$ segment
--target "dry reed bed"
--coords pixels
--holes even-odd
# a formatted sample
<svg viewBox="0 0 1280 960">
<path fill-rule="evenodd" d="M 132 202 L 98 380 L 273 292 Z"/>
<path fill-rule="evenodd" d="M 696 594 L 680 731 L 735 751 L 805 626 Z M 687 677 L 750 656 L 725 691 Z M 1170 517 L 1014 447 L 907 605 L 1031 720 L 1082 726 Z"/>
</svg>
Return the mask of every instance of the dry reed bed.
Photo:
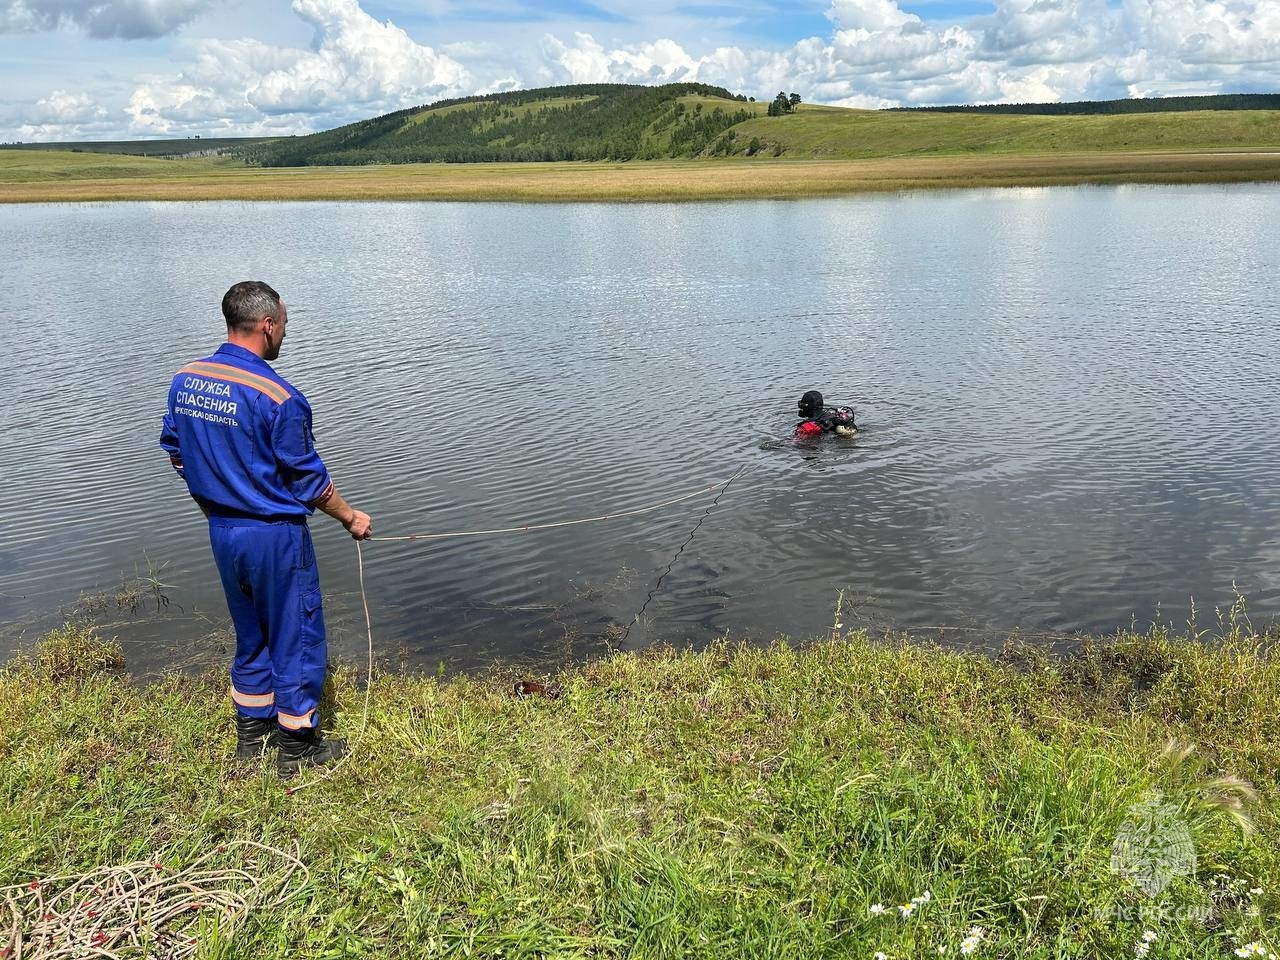
<svg viewBox="0 0 1280 960">
<path fill-rule="evenodd" d="M 193 174 L 178 161 L 156 161 L 150 173 L 130 177 L 100 176 L 91 169 L 59 173 L 67 179 L 40 179 L 18 182 L 0 170 L 0 202 L 68 202 L 170 200 L 263 200 L 654 201 L 806 197 L 920 189 L 1130 183 L 1212 183 L 1280 180 L 1280 151 L 1270 152 L 1158 152 L 1056 155 L 909 157 L 853 161 L 663 161 L 639 163 L 481 164 L 418 164 L 348 168 L 254 168 L 208 165 Z"/>
</svg>

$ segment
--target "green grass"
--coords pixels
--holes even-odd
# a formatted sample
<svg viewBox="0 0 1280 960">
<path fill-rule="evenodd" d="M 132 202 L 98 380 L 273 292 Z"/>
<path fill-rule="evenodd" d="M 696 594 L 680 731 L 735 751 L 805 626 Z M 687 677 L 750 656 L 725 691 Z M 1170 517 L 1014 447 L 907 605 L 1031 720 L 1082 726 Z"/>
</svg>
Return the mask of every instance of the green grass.
<svg viewBox="0 0 1280 960">
<path fill-rule="evenodd" d="M 996 659 L 842 631 L 804 647 L 716 645 L 702 652 L 662 650 L 607 656 L 560 674 L 563 699 L 514 699 L 506 672 L 451 680 L 383 674 L 374 683 L 368 733 L 351 763 L 326 783 L 286 796 L 269 767 L 234 768 L 225 674 L 137 687 L 119 669 L 119 649 L 71 626 L 0 672 L 0 885 L 150 857 L 178 867 L 233 837 L 299 846 L 313 873 L 304 895 L 270 915 L 255 916 L 232 944 L 210 932 L 200 947 L 204 957 L 663 957 L 716 958 L 925 957 L 947 944 L 953 957 L 971 925 L 988 930 L 977 957 L 1126 958 L 1146 928 L 1159 933 L 1150 957 L 1224 957 L 1241 940 L 1264 940 L 1279 906 L 1280 668 L 1238 617 L 1216 637 L 1179 638 L 1163 630 L 1086 642 L 1079 655 L 1060 660 L 1018 645 Z M 1200 869 L 1149 902 L 1109 869 L 1112 845 L 1130 807 L 1152 789 L 1159 789 L 1193 836 Z M 340 731 L 357 729 L 362 697 L 344 673 L 335 684 Z M 870 915 L 871 904 L 904 904 L 928 890 L 931 897 L 908 918 Z M 1164 752 L 1169 737 L 1197 746 L 1188 756 Z M 1142 906 L 1174 908 L 1169 920 L 1138 914 Z M 1259 792 L 1250 796 L 1224 775 L 1245 777 Z M 1187 918 L 1192 907 L 1212 912 L 1207 926 Z M 1230 889 L 1213 886 L 1219 873 L 1232 877 Z"/>
<path fill-rule="evenodd" d="M 718 108 L 730 113 L 746 110 L 760 116 L 765 116 L 768 104 L 761 102 L 742 101 L 698 94 L 688 94 L 675 99 L 685 105 L 686 109 L 692 109 L 698 105 L 702 105 L 703 109 L 709 111 Z"/>
<path fill-rule="evenodd" d="M 170 159 L 68 151 L 0 150 L 0 184 L 36 184 L 62 181 L 116 179 L 167 179 L 177 176 L 199 175 L 230 168 L 243 168 L 238 160 L 204 158 Z"/>
<path fill-rule="evenodd" d="M 895 156 L 989 154 L 1025 154 L 1208 149 L 1271 149 L 1280 147 L 1280 111 L 1201 111 L 1119 115 L 1036 116 L 868 111 L 801 105 L 795 114 L 779 117 L 761 117 L 735 126 L 740 145 L 757 136 L 768 145 L 781 144 L 786 157 L 816 159 L 861 159 Z"/>
</svg>

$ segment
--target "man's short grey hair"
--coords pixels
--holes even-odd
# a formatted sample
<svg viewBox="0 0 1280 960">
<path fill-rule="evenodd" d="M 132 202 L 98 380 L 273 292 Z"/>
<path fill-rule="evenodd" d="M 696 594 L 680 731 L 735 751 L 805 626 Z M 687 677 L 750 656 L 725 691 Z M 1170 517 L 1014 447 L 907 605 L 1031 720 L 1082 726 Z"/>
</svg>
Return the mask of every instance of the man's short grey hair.
<svg viewBox="0 0 1280 960">
<path fill-rule="evenodd" d="M 266 314 L 278 320 L 280 307 L 280 295 L 263 281 L 243 281 L 235 284 L 227 291 L 222 300 L 221 308 L 228 327 L 243 332 L 252 332 L 258 321 Z"/>
</svg>

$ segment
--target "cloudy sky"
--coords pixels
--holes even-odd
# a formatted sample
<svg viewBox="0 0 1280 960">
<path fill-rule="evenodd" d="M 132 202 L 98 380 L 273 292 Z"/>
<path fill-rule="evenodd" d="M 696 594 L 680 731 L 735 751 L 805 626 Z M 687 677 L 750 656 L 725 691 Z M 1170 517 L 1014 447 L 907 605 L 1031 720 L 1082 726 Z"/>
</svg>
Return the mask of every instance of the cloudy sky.
<svg viewBox="0 0 1280 960">
<path fill-rule="evenodd" d="M 1280 0 L 666 0 L 0 0 L 0 141 L 276 134 L 308 132 L 447 97 L 563 83 L 703 81 L 761 98 L 785 89 L 810 101 L 862 107 L 1009 101 L 1043 101 L 1229 92 L 1280 92 Z"/>
</svg>

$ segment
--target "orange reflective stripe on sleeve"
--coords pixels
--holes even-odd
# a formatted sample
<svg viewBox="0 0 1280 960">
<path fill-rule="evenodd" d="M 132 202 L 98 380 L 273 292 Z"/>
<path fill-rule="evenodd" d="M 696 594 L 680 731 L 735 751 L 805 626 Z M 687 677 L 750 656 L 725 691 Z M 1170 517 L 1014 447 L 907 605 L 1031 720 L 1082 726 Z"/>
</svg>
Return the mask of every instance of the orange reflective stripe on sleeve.
<svg viewBox="0 0 1280 960">
<path fill-rule="evenodd" d="M 263 694 L 249 694 L 238 691 L 232 686 L 231 691 L 231 697 L 236 704 L 247 708 L 258 708 L 274 706 L 274 693 L 270 692 Z"/>
<path fill-rule="evenodd" d="M 312 726 L 311 719 L 316 710 L 312 710 L 301 716 L 292 715 L 281 712 L 277 714 L 277 719 L 279 726 L 291 730 L 297 730 L 308 729 Z"/>
<path fill-rule="evenodd" d="M 191 374 L 226 381 L 255 389 L 269 397 L 278 404 L 282 404 L 289 399 L 290 394 L 283 386 L 271 380 L 230 365 L 201 361 L 197 361 L 189 364 L 180 370 L 179 374 Z"/>
</svg>

